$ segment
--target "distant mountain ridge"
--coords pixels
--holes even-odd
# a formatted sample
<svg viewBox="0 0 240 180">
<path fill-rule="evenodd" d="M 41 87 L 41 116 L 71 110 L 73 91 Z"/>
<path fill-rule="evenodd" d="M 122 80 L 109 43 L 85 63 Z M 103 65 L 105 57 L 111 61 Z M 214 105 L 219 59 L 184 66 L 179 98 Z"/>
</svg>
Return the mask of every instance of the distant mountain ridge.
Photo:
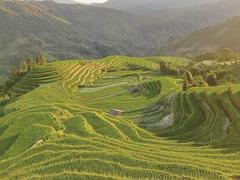
<svg viewBox="0 0 240 180">
<path fill-rule="evenodd" d="M 29 56 L 36 56 L 40 51 L 51 59 L 80 58 L 94 58 L 117 54 L 121 54 L 135 56 L 144 56 L 163 43 L 169 35 L 186 33 L 195 30 L 193 26 L 182 23 L 178 24 L 172 23 L 163 24 L 158 22 L 158 19 L 149 17 L 144 15 L 133 14 L 110 9 L 78 4 L 79 5 L 63 4 L 59 4 L 52 1 L 37 2 L 15 1 L 2 1 L 0 4 L 0 22 L 1 26 L 0 31 L 0 64 L 4 64 L 5 67 L 16 64 L 21 60 Z M 166 31 L 167 28 L 171 31 Z"/>
<path fill-rule="evenodd" d="M 23 59 L 29 56 L 36 56 L 40 52 L 52 59 L 91 58 L 97 58 L 112 55 L 119 55 L 140 56 L 151 55 L 157 51 L 160 47 L 167 45 L 169 39 L 175 39 L 174 37 L 182 36 L 204 27 L 218 23 L 221 23 L 227 19 L 240 14 L 240 1 L 236 0 L 223 0 L 217 3 L 213 3 L 191 7 L 192 8 L 165 9 L 143 13 L 135 13 L 116 10 L 102 7 L 98 7 L 80 4 L 62 4 L 51 1 L 37 2 L 33 1 L 29 2 L 25 1 L 0 1 L 0 71 L 6 71 L 7 67 L 16 65 Z"/>
<path fill-rule="evenodd" d="M 222 24 L 210 27 L 208 27 L 186 36 L 174 43 L 170 43 L 169 45 L 165 46 L 163 46 L 159 53 L 160 54 L 176 54 L 181 55 L 192 54 L 196 54 L 208 52 L 212 52 L 225 48 L 230 48 L 236 51 L 240 51 L 240 17 L 235 17 Z"/>
<path fill-rule="evenodd" d="M 101 4 L 97 4 L 100 6 L 110 8 L 127 11 L 136 12 L 145 12 L 163 9 L 170 8 L 184 8 L 188 7 L 193 6 L 210 3 L 219 1 L 217 0 L 131 0 L 127 1 L 119 0 L 110 0 L 105 3 Z"/>
<path fill-rule="evenodd" d="M 44 1 L 47 2 L 53 2 L 63 4 L 80 4 L 80 2 L 73 0 L 26 0 L 24 1 L 29 1 L 29 2 L 33 1 L 44 2 Z"/>
</svg>

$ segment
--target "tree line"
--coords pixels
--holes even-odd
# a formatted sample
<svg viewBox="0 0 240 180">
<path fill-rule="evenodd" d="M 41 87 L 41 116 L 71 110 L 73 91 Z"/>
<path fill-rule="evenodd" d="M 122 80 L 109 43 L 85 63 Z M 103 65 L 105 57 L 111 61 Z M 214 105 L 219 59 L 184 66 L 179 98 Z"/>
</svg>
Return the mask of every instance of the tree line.
<svg viewBox="0 0 240 180">
<path fill-rule="evenodd" d="M 40 55 L 35 58 L 34 59 L 30 57 L 22 61 L 22 62 L 19 67 L 13 69 L 10 74 L 9 79 L 1 86 L 0 87 L 0 102 L 3 101 L 5 101 L 14 97 L 15 96 L 13 92 L 11 91 L 11 87 L 16 83 L 26 74 L 34 68 L 44 65 L 45 65 L 48 63 L 48 59 L 42 55 Z"/>
<path fill-rule="evenodd" d="M 193 62 L 189 63 L 187 67 L 185 67 L 184 81 L 183 90 L 186 90 L 192 87 L 198 87 L 213 86 L 226 85 L 235 84 L 239 84 L 240 82 L 240 70 L 239 72 L 240 66 L 240 61 L 232 61 L 228 63 L 226 62 L 218 62 L 217 61 L 210 63 L 210 64 L 202 62 L 197 62 L 199 63 Z"/>
<path fill-rule="evenodd" d="M 200 54 L 196 56 L 195 55 L 195 60 L 199 61 L 208 60 L 212 60 L 225 61 L 229 61 L 240 60 L 240 53 L 233 50 L 229 48 L 224 48 L 224 49 L 214 52 L 208 52 Z"/>
<path fill-rule="evenodd" d="M 159 61 L 160 69 L 160 73 L 166 75 L 174 76 L 179 77 L 183 76 L 183 90 L 185 91 L 192 87 L 199 87 L 214 86 L 230 84 L 236 84 L 240 83 L 240 62 L 239 60 L 231 61 L 219 61 L 215 60 L 215 61 L 206 62 L 205 60 L 201 61 L 193 61 L 193 60 L 184 65 L 175 65 L 174 67 L 174 63 L 161 61 L 160 63 Z"/>
<path fill-rule="evenodd" d="M 48 63 L 48 59 L 42 55 L 40 55 L 38 56 L 34 59 L 30 57 L 22 61 L 21 65 L 18 67 L 12 70 L 12 74 L 13 76 L 20 75 L 24 74 L 28 72 L 32 69 L 39 66 L 44 65 Z"/>
</svg>

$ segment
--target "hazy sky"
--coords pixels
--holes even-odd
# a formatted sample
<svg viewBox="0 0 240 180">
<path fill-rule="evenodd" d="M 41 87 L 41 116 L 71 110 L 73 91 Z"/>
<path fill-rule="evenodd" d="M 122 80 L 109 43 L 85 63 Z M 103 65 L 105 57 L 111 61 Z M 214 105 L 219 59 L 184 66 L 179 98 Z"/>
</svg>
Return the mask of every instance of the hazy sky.
<svg viewBox="0 0 240 180">
<path fill-rule="evenodd" d="M 106 0 L 74 0 L 76 1 L 84 3 L 97 3 L 95 2 L 100 3 L 108 1 Z"/>
</svg>

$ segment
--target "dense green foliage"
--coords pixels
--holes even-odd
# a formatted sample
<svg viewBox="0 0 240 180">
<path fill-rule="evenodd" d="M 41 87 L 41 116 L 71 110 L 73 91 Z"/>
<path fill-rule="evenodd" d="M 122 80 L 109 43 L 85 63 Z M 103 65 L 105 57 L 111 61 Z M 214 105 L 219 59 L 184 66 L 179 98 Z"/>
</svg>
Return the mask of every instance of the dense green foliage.
<svg viewBox="0 0 240 180">
<path fill-rule="evenodd" d="M 238 52 L 232 51 L 234 50 L 227 48 L 223 48 L 225 49 L 215 52 L 207 52 L 196 56 L 195 59 L 198 61 L 208 60 L 221 61 L 230 61 L 239 60 L 240 58 L 240 53 Z"/>
<path fill-rule="evenodd" d="M 88 61 L 74 60 L 51 63 L 33 68 L 10 88 L 15 94 L 15 98 L 0 107 L 0 179 L 154 179 L 223 179 L 238 178 L 240 174 L 240 140 L 240 94 L 238 85 L 211 87 L 191 88 L 187 91 L 182 91 L 182 79 L 178 76 L 164 76 L 159 70 L 159 61 L 168 62 L 174 59 L 176 68 L 187 67 L 189 60 L 168 57 L 136 58 L 114 56 L 95 61 Z M 121 110 L 124 114 L 120 116 L 110 115 L 113 110 Z"/>
<path fill-rule="evenodd" d="M 171 71 L 167 71 L 163 74 L 166 75 L 172 75 L 176 74 L 180 75 L 186 73 L 184 72 L 188 72 L 192 74 L 194 81 L 193 83 L 188 81 L 189 80 L 185 81 L 185 86 L 188 82 L 188 84 L 192 84 L 191 87 L 204 87 L 208 85 L 211 86 L 224 85 L 239 84 L 240 82 L 240 73 L 239 69 L 240 65 L 240 61 L 238 60 L 232 60 L 222 61 L 224 60 L 219 61 L 219 59 L 215 59 L 217 60 L 213 60 L 191 61 L 187 61 L 190 63 L 180 66 L 174 67 L 173 66 Z M 168 65 L 167 67 L 166 65 L 167 69 L 169 69 Z M 171 72 L 175 72 L 176 73 L 171 73 Z"/>
</svg>

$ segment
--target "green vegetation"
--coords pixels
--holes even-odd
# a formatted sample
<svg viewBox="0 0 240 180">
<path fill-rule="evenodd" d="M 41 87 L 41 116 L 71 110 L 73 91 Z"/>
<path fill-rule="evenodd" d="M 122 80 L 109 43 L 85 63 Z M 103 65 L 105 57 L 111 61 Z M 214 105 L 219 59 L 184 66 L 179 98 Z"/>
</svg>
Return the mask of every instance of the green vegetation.
<svg viewBox="0 0 240 180">
<path fill-rule="evenodd" d="M 8 89 L 14 94 L 11 99 L 0 106 L 0 179 L 232 179 L 240 177 L 240 120 L 240 85 L 222 85 L 214 87 L 191 87 L 182 92 L 182 75 L 169 75 L 159 72 L 159 65 L 161 61 L 168 62 L 175 60 L 171 65 L 171 69 L 183 69 L 189 66 L 190 61 L 186 59 L 167 57 L 134 58 L 119 56 L 113 56 L 95 61 L 72 60 L 60 62 L 55 62 L 35 67 L 30 70 Z M 124 115 L 111 115 L 112 110 L 120 110 Z M 190 81 L 196 81 L 191 76 Z"/>
<path fill-rule="evenodd" d="M 195 32 L 180 38 L 171 42 L 171 41 L 165 44 L 167 45 L 160 50 L 161 53 L 169 54 L 173 55 L 173 54 L 177 55 L 194 56 L 198 54 L 197 59 L 203 60 L 210 59 L 208 60 L 215 59 L 225 60 L 238 59 L 239 61 L 239 56 L 240 46 L 239 44 L 240 36 L 238 32 L 240 31 L 240 18 L 238 14 L 236 17 L 227 20 L 224 23 L 216 25 L 212 25 L 196 31 Z M 233 9 L 235 5 L 236 5 L 236 8 L 240 6 L 235 3 L 239 3 L 239 1 L 232 2 L 232 8 L 228 9 Z M 226 3 L 223 0 L 222 3 Z"/>
<path fill-rule="evenodd" d="M 224 48 L 224 49 L 218 52 L 219 51 L 215 52 L 207 52 L 196 56 L 196 60 L 199 61 L 207 60 L 222 61 L 232 61 L 239 60 L 240 58 L 240 53 L 236 52 L 233 50 L 228 48 Z"/>
</svg>

